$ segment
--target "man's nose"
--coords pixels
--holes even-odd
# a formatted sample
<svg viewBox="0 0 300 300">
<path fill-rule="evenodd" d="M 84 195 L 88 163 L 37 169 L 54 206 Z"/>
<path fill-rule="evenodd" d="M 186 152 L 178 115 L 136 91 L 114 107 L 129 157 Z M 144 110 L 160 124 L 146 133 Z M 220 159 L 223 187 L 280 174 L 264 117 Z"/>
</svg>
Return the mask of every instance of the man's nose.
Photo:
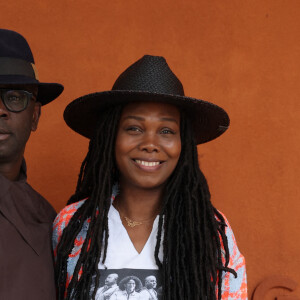
<svg viewBox="0 0 300 300">
<path fill-rule="evenodd" d="M 143 151 L 151 153 L 152 152 L 159 152 L 160 150 L 160 148 L 158 138 L 156 134 L 154 133 L 147 133 L 149 134 L 145 134 L 142 141 L 139 146 L 140 150 Z"/>
</svg>

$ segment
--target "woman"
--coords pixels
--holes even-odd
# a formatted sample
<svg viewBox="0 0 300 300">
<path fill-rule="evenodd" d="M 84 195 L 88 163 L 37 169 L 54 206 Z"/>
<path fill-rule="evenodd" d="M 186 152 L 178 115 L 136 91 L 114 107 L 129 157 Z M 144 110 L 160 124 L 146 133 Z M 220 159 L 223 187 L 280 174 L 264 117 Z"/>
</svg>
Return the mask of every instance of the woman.
<svg viewBox="0 0 300 300">
<path fill-rule="evenodd" d="M 140 299 L 140 296 L 139 291 L 141 290 L 142 286 L 140 279 L 134 276 L 128 276 L 126 277 L 120 281 L 119 286 L 120 284 L 120 290 L 112 295 L 109 299 L 121 300 L 134 299 Z"/>
<path fill-rule="evenodd" d="M 161 299 L 247 299 L 247 291 L 244 258 L 238 251 L 232 231 L 225 217 L 211 205 L 208 186 L 198 164 L 197 145 L 214 139 L 219 136 L 229 127 L 229 117 L 223 109 L 206 101 L 185 97 L 182 84 L 170 69 L 164 58 L 146 55 L 119 75 L 111 91 L 90 94 L 75 100 L 67 106 L 64 115 L 67 124 L 78 133 L 91 139 L 88 153 L 82 165 L 75 194 L 70 199 L 67 207 L 60 212 L 54 223 L 53 245 L 56 262 L 56 276 L 58 291 L 58 299 L 94 299 L 108 272 L 117 274 L 120 281 L 127 276 L 135 276 L 142 280 L 153 275 L 157 280 L 155 296 Z"/>
</svg>

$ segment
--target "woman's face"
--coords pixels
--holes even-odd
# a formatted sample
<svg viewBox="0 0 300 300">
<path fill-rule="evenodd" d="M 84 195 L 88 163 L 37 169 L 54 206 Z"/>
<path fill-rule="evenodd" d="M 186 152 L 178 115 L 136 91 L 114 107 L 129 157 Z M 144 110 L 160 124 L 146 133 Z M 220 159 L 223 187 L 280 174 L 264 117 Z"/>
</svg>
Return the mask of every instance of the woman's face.
<svg viewBox="0 0 300 300">
<path fill-rule="evenodd" d="M 132 280 L 130 280 L 125 284 L 125 288 L 128 294 L 133 292 L 135 289 L 135 285 L 136 287 L 135 281 L 131 279 Z"/>
<path fill-rule="evenodd" d="M 147 189 L 161 187 L 165 183 L 176 167 L 181 151 L 180 124 L 180 113 L 177 107 L 169 104 L 150 102 L 141 102 L 139 103 L 131 103 L 124 107 L 120 120 L 116 141 L 115 151 L 116 161 L 120 174 L 120 183 Z"/>
</svg>

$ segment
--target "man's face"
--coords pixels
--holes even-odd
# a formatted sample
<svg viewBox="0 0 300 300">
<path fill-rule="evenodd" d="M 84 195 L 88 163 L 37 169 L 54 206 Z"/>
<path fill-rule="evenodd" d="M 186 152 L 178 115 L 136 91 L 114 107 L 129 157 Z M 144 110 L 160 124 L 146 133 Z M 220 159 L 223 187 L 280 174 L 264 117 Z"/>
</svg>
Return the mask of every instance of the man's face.
<svg viewBox="0 0 300 300">
<path fill-rule="evenodd" d="M 23 156 L 24 151 L 26 143 L 29 138 L 31 131 L 36 131 L 40 115 L 40 110 L 41 104 L 35 101 L 37 93 L 37 88 L 33 86 L 27 85 L 0 85 L 0 89 L 20 89 L 25 90 L 32 93 L 34 96 L 29 102 L 27 107 L 24 111 L 20 112 L 12 112 L 7 109 L 4 105 L 0 96 L 0 163 L 4 163 L 13 161 L 18 159 Z"/>
<path fill-rule="evenodd" d="M 155 289 L 157 285 L 156 277 L 154 276 L 148 276 L 145 280 L 145 285 L 147 289 Z"/>
<path fill-rule="evenodd" d="M 110 276 L 109 274 L 105 280 L 105 285 L 110 286 L 111 286 L 116 283 L 118 275 L 116 274 L 110 274 Z"/>
</svg>

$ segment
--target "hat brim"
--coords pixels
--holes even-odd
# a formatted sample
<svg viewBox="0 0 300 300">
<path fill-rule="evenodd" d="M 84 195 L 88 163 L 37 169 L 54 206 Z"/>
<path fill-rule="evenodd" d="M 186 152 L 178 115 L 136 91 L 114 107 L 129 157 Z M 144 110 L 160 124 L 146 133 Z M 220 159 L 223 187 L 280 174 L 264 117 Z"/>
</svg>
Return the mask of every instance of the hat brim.
<svg viewBox="0 0 300 300">
<path fill-rule="evenodd" d="M 62 85 L 58 83 L 42 83 L 33 78 L 26 77 L 26 76 L 11 75 L 7 75 L 5 76 L 0 76 L 0 85 L 8 85 L 6 86 L 13 85 L 36 85 L 38 88 L 38 93 L 36 101 L 40 102 L 43 106 L 49 103 L 55 99 L 62 93 L 64 89 L 63 85 Z"/>
<path fill-rule="evenodd" d="M 172 104 L 186 110 L 192 119 L 196 142 L 198 145 L 212 140 L 218 137 L 228 129 L 230 121 L 227 113 L 221 107 L 209 102 L 189 97 L 165 94 L 159 94 L 147 92 L 116 90 L 111 91 L 99 92 L 83 96 L 72 101 L 66 108 L 64 112 L 64 119 L 68 126 L 76 132 L 88 138 L 92 138 L 100 118 L 103 111 L 112 105 L 125 104 L 133 102 L 162 102 Z"/>
</svg>

